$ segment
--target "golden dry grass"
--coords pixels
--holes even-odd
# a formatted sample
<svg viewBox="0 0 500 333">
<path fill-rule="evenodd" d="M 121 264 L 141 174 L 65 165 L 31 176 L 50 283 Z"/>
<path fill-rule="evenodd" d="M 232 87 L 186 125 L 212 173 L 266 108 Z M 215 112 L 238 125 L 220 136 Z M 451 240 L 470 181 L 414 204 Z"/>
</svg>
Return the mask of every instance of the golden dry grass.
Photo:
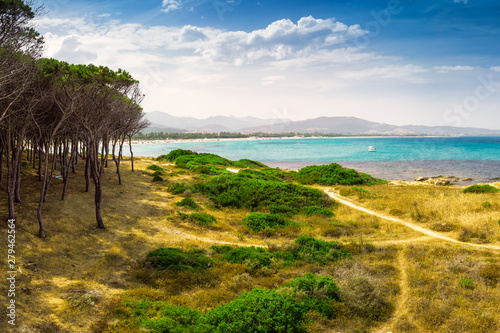
<svg viewBox="0 0 500 333">
<path fill-rule="evenodd" d="M 207 198 L 197 194 L 185 193 L 203 207 L 202 211 L 215 216 L 219 222 L 208 228 L 177 218 L 176 211 L 193 212 L 174 205 L 184 197 L 168 192 L 169 183 L 180 182 L 190 183 L 196 176 L 164 164 L 167 175 L 164 183 L 151 183 L 151 172 L 145 169 L 154 160 L 145 158 L 136 161 L 136 172 L 131 174 L 127 160 L 122 164 L 124 184 L 118 187 L 111 162 L 104 185 L 103 214 L 108 230 L 99 230 L 95 227 L 93 194 L 85 193 L 81 165 L 71 179 L 68 198 L 64 202 L 60 200 L 61 184 L 55 179 L 44 207 L 47 240 L 37 238 L 36 202 L 40 185 L 29 168 L 23 171 L 23 203 L 17 205 L 17 256 L 20 272 L 17 277 L 18 326 L 14 332 L 136 332 L 137 328 L 125 328 L 113 311 L 124 300 L 165 300 L 177 305 L 189 306 L 203 310 L 229 302 L 242 292 L 257 288 L 276 288 L 304 273 L 311 272 L 332 277 L 340 286 L 346 286 L 352 278 L 363 277 L 376 287 L 378 295 L 394 307 L 394 316 L 381 325 L 397 332 L 431 332 L 446 329 L 477 329 L 481 332 L 500 327 L 499 318 L 493 315 L 492 309 L 500 306 L 499 283 L 494 287 L 486 269 L 498 263 L 498 252 L 470 250 L 430 239 L 415 231 L 398 224 L 365 214 L 343 205 L 335 209 L 336 216 L 331 218 L 298 216 L 296 220 L 303 225 L 298 229 L 283 230 L 272 234 L 255 234 L 240 223 L 249 210 L 215 209 Z M 354 260 L 344 260 L 328 265 L 306 264 L 285 268 L 277 267 L 252 274 L 245 265 L 221 264 L 206 275 L 182 273 L 153 277 L 144 270 L 141 264 L 147 253 L 160 247 L 197 248 L 206 249 L 215 244 L 232 244 L 265 246 L 271 244 L 279 246 L 290 242 L 301 233 L 324 239 L 342 241 L 355 255 Z M 413 219 L 415 201 L 426 221 L 415 221 L 431 227 L 437 220 L 457 224 L 459 228 L 474 228 L 478 222 L 494 216 L 499 210 L 483 211 L 481 203 L 487 200 L 496 205 L 500 197 L 476 195 L 471 201 L 456 188 L 425 188 L 382 185 L 366 188 L 378 196 L 368 199 L 358 199 L 362 205 L 403 218 Z M 311 332 L 368 332 L 377 330 L 373 321 L 354 316 L 345 308 L 339 307 L 337 319 L 328 320 L 314 313 L 309 314 Z M 0 216 L 0 237 L 6 239 L 6 216 L 4 210 Z M 472 291 L 459 285 L 457 280 L 472 279 L 475 287 Z M 456 315 L 469 316 L 462 328 L 453 319 Z M 498 231 L 489 231 L 487 239 L 492 243 L 498 242 Z M 439 323 L 429 323 L 425 317 L 432 314 L 441 318 Z M 444 311 L 432 291 L 437 285 Z M 6 197 L 4 191 L 0 196 L 1 207 L 6 207 Z M 408 288 L 408 301 L 402 298 L 404 288 Z M 5 304 L 6 294 L 0 294 L 0 303 Z M 458 229 L 451 232 L 456 238 L 461 233 Z M 428 307 L 433 313 L 421 312 Z M 434 281 L 445 281 L 443 287 Z M 460 219 L 470 215 L 470 221 Z M 433 304 L 424 304 L 430 298 Z M 399 259 L 404 254 L 403 265 Z M 453 214 L 446 213 L 451 207 Z M 445 312 L 452 311 L 453 317 Z"/>
</svg>

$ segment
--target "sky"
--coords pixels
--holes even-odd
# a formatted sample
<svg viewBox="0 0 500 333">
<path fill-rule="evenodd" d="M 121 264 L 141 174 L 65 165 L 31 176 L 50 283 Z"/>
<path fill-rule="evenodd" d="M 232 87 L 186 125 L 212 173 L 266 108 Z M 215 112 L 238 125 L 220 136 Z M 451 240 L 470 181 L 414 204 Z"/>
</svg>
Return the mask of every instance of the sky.
<svg viewBox="0 0 500 333">
<path fill-rule="evenodd" d="M 145 98 L 141 105 L 146 112 L 161 111 L 177 116 L 204 118 L 217 115 L 301 120 L 325 116 L 350 116 L 396 125 L 462 126 L 500 129 L 500 3 L 496 0 L 367 0 L 360 1 L 236 0 L 107 0 L 99 1 L 39 0 L 38 4 L 44 6 L 44 13 L 37 18 L 37 29 L 45 38 L 45 56 L 74 63 L 102 65 L 115 69 L 124 68 L 140 81 Z"/>
</svg>

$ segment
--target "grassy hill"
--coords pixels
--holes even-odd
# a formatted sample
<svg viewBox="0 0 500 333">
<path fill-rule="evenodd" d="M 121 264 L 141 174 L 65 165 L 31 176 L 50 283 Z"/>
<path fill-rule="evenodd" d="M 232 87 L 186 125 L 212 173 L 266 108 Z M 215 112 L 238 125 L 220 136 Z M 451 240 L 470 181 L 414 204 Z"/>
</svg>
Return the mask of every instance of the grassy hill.
<svg viewBox="0 0 500 333">
<path fill-rule="evenodd" d="M 498 250 L 472 247 L 467 244 L 500 245 L 500 193 L 465 193 L 454 187 L 375 185 L 333 185 L 342 196 L 359 205 L 400 218 L 463 242 L 456 244 L 424 235 L 403 225 L 338 204 L 320 194 L 333 186 L 301 187 L 289 173 L 246 162 L 240 166 L 253 166 L 252 170 L 236 175 L 225 168 L 236 168 L 232 163 L 200 168 L 200 162 L 180 167 L 168 162 L 144 158 L 136 161 L 136 172 L 130 173 L 128 161 L 123 162 L 124 185 L 119 186 L 112 168 L 107 169 L 104 187 L 103 213 L 108 230 L 102 231 L 95 227 L 93 194 L 84 192 L 82 164 L 71 178 L 67 200 L 60 201 L 61 184 L 55 178 L 44 208 L 47 239 L 37 238 L 36 205 L 39 183 L 29 166 L 23 169 L 23 202 L 17 205 L 17 263 L 20 268 L 17 278 L 17 332 L 140 332 L 144 330 L 182 332 L 237 331 L 238 327 L 289 327 L 291 332 L 437 332 L 494 332 L 500 329 L 498 310 L 500 306 L 500 262 Z M 276 196 L 293 194 L 304 200 L 300 206 L 290 207 L 290 202 L 269 200 L 263 205 L 245 204 L 262 193 L 266 181 L 276 187 Z M 241 194 L 241 205 L 224 205 L 224 193 Z M 2 211 L 0 237 L 7 240 L 6 215 Z M 0 194 L 1 207 L 6 207 L 6 194 Z M 164 180 L 153 183 L 154 172 Z M 6 294 L 1 293 L 0 302 L 6 304 Z M 280 313 L 294 313 L 295 317 L 279 316 Z M 248 184 L 253 184 L 254 192 L 248 190 Z M 255 313 L 243 310 L 255 307 Z"/>
</svg>

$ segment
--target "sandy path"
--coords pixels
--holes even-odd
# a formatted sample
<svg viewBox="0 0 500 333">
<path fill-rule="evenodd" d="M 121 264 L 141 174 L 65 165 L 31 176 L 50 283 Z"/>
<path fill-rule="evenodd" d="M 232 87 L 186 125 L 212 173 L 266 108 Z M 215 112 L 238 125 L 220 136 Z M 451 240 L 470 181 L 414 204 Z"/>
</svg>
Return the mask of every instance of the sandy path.
<svg viewBox="0 0 500 333">
<path fill-rule="evenodd" d="M 324 192 L 328 194 L 332 198 L 340 203 L 350 207 L 368 214 L 376 216 L 380 218 L 401 224 L 416 231 L 420 232 L 424 234 L 433 238 L 439 239 L 450 242 L 467 246 L 488 249 L 500 250 L 500 246 L 498 245 L 478 244 L 462 242 L 452 238 L 445 236 L 441 234 L 419 226 L 413 223 L 400 219 L 380 213 L 367 209 L 356 204 L 343 198 L 339 195 L 333 192 L 332 190 L 324 189 Z"/>
</svg>

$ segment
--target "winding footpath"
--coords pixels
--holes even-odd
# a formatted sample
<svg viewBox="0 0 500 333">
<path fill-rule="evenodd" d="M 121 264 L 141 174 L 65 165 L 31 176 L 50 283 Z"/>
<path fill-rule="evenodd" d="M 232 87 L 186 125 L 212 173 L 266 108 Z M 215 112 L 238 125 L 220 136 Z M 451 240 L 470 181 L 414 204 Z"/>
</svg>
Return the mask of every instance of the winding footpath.
<svg viewBox="0 0 500 333">
<path fill-rule="evenodd" d="M 377 212 L 368 209 L 360 206 L 354 203 L 343 198 L 339 195 L 333 192 L 332 190 L 324 189 L 324 192 L 330 196 L 333 199 L 342 204 L 362 212 L 387 220 L 401 224 L 409 228 L 422 233 L 430 237 L 462 245 L 486 249 L 500 250 L 500 245 L 478 244 L 463 242 L 443 235 L 425 228 L 423 228 L 413 223 Z"/>
</svg>

